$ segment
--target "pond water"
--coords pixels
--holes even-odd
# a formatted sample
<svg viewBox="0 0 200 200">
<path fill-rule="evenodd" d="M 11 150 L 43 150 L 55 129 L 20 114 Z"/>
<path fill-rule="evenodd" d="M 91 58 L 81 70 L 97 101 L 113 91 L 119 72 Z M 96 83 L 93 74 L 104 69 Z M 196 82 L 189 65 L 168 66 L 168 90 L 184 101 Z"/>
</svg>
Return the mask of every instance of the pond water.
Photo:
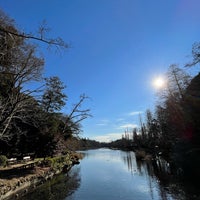
<svg viewBox="0 0 200 200">
<path fill-rule="evenodd" d="M 161 160 L 152 163 L 136 161 L 134 152 L 127 152 L 118 150 L 102 149 L 93 150 L 83 151 L 84 157 L 80 164 L 73 167 L 68 174 L 62 174 L 56 177 L 52 180 L 39 187 L 34 191 L 21 199 L 28 200 L 34 199 L 41 200 L 120 200 L 177 200 L 186 199 L 182 190 L 179 190 L 175 183 L 172 182 L 170 178 L 170 170 L 167 163 Z"/>
<path fill-rule="evenodd" d="M 134 152 L 126 152 L 118 150 L 102 149 L 96 150 L 90 150 L 85 152 L 85 157 L 82 161 L 80 166 L 80 170 L 81 182 L 80 187 L 70 196 L 65 198 L 65 200 L 87 200 L 91 199 L 100 200 L 130 200 L 134 199 L 138 200 L 163 199 L 173 199 L 173 197 L 167 192 L 167 188 L 162 190 L 160 189 L 159 180 L 153 174 L 151 175 L 150 169 L 147 168 L 148 166 L 141 163 L 139 165 L 136 161 Z"/>
</svg>

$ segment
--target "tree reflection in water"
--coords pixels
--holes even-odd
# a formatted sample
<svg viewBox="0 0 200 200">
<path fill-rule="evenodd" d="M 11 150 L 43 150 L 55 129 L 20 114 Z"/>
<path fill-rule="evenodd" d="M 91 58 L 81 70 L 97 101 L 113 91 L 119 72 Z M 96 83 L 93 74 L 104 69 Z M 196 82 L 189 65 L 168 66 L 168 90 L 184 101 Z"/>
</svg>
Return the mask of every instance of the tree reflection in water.
<svg viewBox="0 0 200 200">
<path fill-rule="evenodd" d="M 136 160 L 134 152 L 128 152 L 109 150 L 107 154 L 101 150 L 101 151 L 97 153 L 97 150 L 90 153 L 83 154 L 87 158 L 92 156 L 100 162 L 105 162 L 101 159 L 108 159 L 106 162 L 106 166 L 112 164 L 110 156 L 115 155 L 119 160 L 122 159 L 126 167 L 133 177 L 133 180 L 136 181 L 145 180 L 143 183 L 147 181 L 149 191 L 151 196 L 152 197 L 148 199 L 156 199 L 158 198 L 164 200 L 195 200 L 199 199 L 199 191 L 195 190 L 190 186 L 188 191 L 188 185 L 178 179 L 177 176 L 176 171 L 170 167 L 169 163 L 163 159 L 159 158 L 155 160 L 151 161 L 146 161 Z M 25 197 L 19 199 L 26 200 L 53 200 L 74 199 L 73 193 L 80 187 L 81 177 L 80 166 L 74 166 L 68 175 L 69 176 L 62 174 L 58 176 L 37 188 L 31 193 L 30 193 Z M 89 188 L 84 188 L 80 191 L 87 193 Z M 137 182 L 132 185 L 137 186 Z M 97 177 L 100 174 L 96 173 Z M 116 161 L 115 158 L 114 156 L 113 160 Z M 83 177 L 82 181 L 85 183 Z M 80 192 L 76 197 L 81 194 Z M 97 159 L 96 156 L 100 156 Z M 84 173 L 88 173 L 85 170 Z M 115 164 L 119 162 L 114 162 Z M 127 172 L 127 169 L 124 170 Z M 158 190 L 159 196 L 157 193 Z M 96 165 L 92 165 L 93 167 Z M 116 182 L 110 183 L 112 184 Z M 87 186 L 87 180 L 86 183 Z"/>
<path fill-rule="evenodd" d="M 159 158 L 155 160 L 149 161 L 137 160 L 134 152 L 126 152 L 128 153 L 124 154 L 123 159 L 124 162 L 127 166 L 132 175 L 137 174 L 140 176 L 144 176 L 145 175 L 148 181 L 150 192 L 153 200 L 153 183 L 156 181 L 158 185 L 160 195 L 162 199 L 162 200 L 166 200 L 170 199 L 168 193 L 172 195 L 173 199 L 181 200 L 185 200 L 187 199 L 187 195 L 181 187 L 180 183 L 177 178 L 172 172 L 173 171 L 170 166 L 168 162 L 161 158 Z"/>
<path fill-rule="evenodd" d="M 61 174 L 57 176 L 51 180 L 48 181 L 42 185 L 36 188 L 37 189 L 29 193 L 25 196 L 19 199 L 24 200 L 62 200 L 66 198 L 66 197 L 70 195 L 79 188 L 81 179 L 80 178 L 80 168 L 76 167 L 77 168 L 73 168 L 69 173 L 70 174 Z"/>
</svg>

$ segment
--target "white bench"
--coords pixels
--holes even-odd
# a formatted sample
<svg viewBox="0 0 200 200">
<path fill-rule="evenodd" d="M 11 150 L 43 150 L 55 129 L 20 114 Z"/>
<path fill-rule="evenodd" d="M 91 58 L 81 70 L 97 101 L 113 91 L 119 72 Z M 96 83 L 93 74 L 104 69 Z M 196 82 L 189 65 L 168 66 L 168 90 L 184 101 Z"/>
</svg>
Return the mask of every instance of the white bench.
<svg viewBox="0 0 200 200">
<path fill-rule="evenodd" d="M 10 164 L 15 164 L 17 162 L 17 158 L 11 158 L 7 160 L 7 163 Z"/>
<path fill-rule="evenodd" d="M 24 158 L 23 156 L 23 161 L 30 161 L 31 160 L 30 156 L 25 156 Z"/>
</svg>

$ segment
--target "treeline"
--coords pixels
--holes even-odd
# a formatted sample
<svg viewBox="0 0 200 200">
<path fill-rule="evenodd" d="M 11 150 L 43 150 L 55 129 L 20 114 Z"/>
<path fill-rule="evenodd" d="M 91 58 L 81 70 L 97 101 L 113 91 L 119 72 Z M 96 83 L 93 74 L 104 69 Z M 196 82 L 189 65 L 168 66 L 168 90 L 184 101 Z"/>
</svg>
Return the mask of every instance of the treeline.
<svg viewBox="0 0 200 200">
<path fill-rule="evenodd" d="M 10 18 L 0 9 L 0 155 L 5 155 L 9 157 L 15 156 L 16 157 L 30 154 L 37 157 L 51 156 L 55 154 L 64 153 L 66 150 L 67 140 L 79 134 L 81 130 L 81 121 L 90 116 L 90 110 L 81 108 L 83 102 L 87 99 L 87 95 L 81 95 L 79 100 L 68 114 L 64 114 L 60 112 L 63 107 L 66 103 L 68 98 L 64 92 L 65 86 L 61 80 L 56 76 L 43 78 L 44 58 L 39 55 L 38 50 L 31 42 L 31 40 L 42 42 L 48 45 L 56 46 L 56 48 L 65 47 L 69 47 L 60 38 L 56 39 L 45 39 L 45 26 L 39 27 L 39 35 L 26 34 L 16 28 L 15 22 Z M 40 87 L 32 89 L 31 82 L 37 82 Z"/>
<path fill-rule="evenodd" d="M 74 151 L 79 150 L 98 149 L 96 148 L 99 148 L 106 147 L 106 143 L 102 143 L 94 140 L 92 140 L 88 138 L 72 137 L 68 139 L 66 143 L 67 149 Z"/>
<path fill-rule="evenodd" d="M 127 149 L 143 149 L 155 156 L 159 154 L 163 156 L 171 162 L 176 168 L 180 170 L 186 175 L 192 176 L 191 175 L 200 177 L 199 167 L 200 169 L 200 121 L 200 73 L 194 77 L 190 77 L 186 72 L 187 67 L 190 67 L 199 63 L 200 59 L 200 43 L 195 43 L 192 49 L 193 61 L 185 66 L 186 68 L 180 68 L 176 65 L 170 65 L 166 74 L 167 82 L 166 87 L 159 92 L 159 101 L 154 111 L 147 110 L 145 119 L 140 118 L 140 127 L 124 133 L 122 139 L 110 143 L 110 146 Z"/>
</svg>

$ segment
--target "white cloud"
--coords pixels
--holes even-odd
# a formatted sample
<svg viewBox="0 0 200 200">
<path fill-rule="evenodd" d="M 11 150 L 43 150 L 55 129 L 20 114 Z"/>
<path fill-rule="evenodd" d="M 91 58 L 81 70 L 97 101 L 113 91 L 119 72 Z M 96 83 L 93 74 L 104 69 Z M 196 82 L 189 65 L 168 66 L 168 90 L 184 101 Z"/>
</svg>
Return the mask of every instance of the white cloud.
<svg viewBox="0 0 200 200">
<path fill-rule="evenodd" d="M 109 123 L 111 121 L 107 119 L 103 119 L 99 121 L 103 122 L 101 123 Z"/>
<path fill-rule="evenodd" d="M 126 123 L 128 124 L 124 124 L 118 127 L 120 128 L 117 129 L 122 129 L 131 128 L 135 128 L 139 126 L 136 124 Z"/>
<path fill-rule="evenodd" d="M 108 133 L 104 135 L 102 135 L 91 137 L 91 139 L 101 142 L 110 142 L 115 140 L 120 139 L 122 138 L 122 134 L 124 133 Z"/>
<path fill-rule="evenodd" d="M 95 125 L 100 126 L 105 126 L 109 124 L 110 122 L 110 121 L 106 119 L 103 119 L 101 120 Z"/>
<path fill-rule="evenodd" d="M 117 122 L 124 121 L 126 119 L 122 118 L 120 118 L 116 119 Z"/>
<path fill-rule="evenodd" d="M 138 115 L 143 113 L 143 111 L 132 111 L 134 112 L 130 112 L 129 115 L 131 116 Z"/>
<path fill-rule="evenodd" d="M 104 123 L 99 123 L 95 125 L 99 126 L 106 126 L 108 124 Z"/>
</svg>

